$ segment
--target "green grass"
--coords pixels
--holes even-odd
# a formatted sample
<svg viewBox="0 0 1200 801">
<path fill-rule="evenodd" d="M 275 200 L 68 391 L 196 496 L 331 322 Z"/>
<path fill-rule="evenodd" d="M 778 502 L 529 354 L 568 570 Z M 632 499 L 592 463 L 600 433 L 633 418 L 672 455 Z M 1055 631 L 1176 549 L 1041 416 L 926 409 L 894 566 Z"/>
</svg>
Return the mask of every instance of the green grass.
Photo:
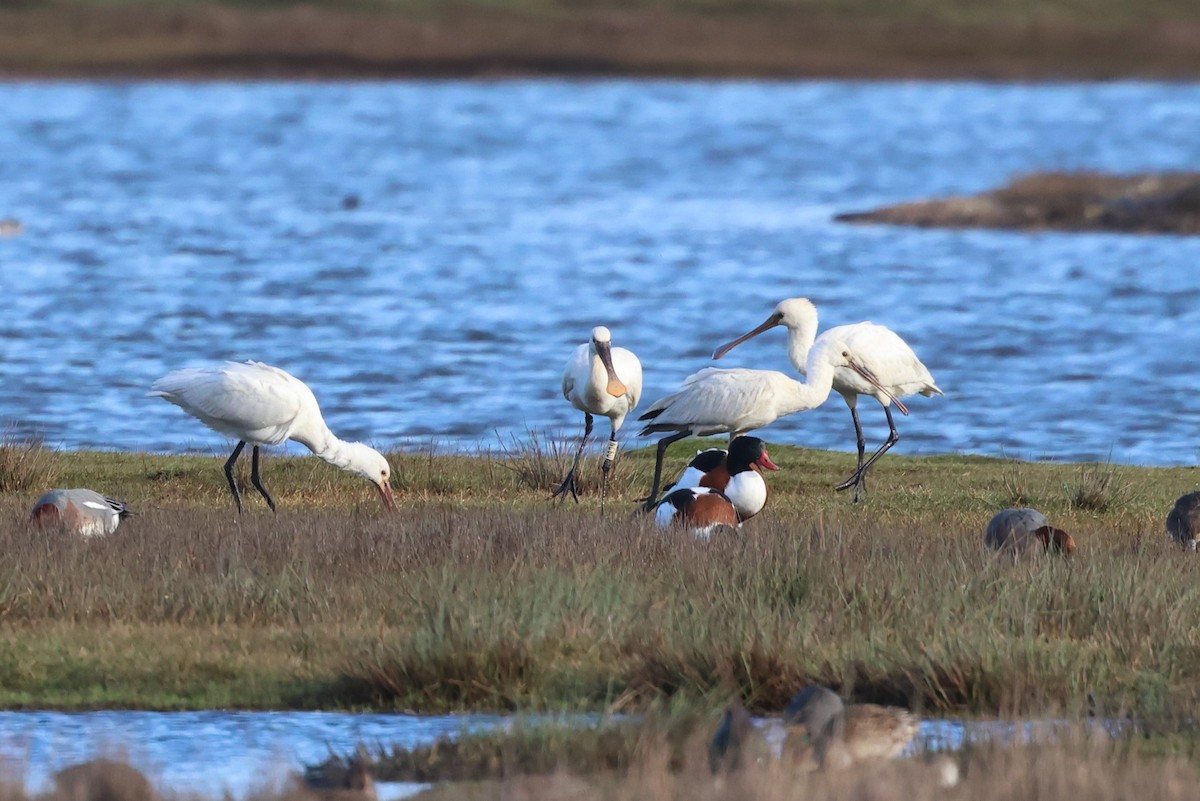
<svg viewBox="0 0 1200 801">
<path fill-rule="evenodd" d="M 859 699 L 913 705 L 937 715 L 1082 709 L 1090 695 L 1109 708 L 1156 712 L 1191 704 L 1198 692 L 1200 587 L 1194 579 L 1195 563 L 1166 542 L 1161 522 L 1176 497 L 1197 484 L 1194 469 L 1031 463 L 966 456 L 912 458 L 890 453 L 871 475 L 868 499 L 858 507 L 830 488 L 853 468 L 852 455 L 770 446 L 778 465 L 767 510 L 738 533 L 703 545 L 682 534 L 664 535 L 630 512 L 649 481 L 653 457 L 645 450 L 621 455 L 604 517 L 596 500 L 597 458 L 585 461 L 583 504 L 548 502 L 569 454 L 548 449 L 481 455 L 391 454 L 400 511 L 387 516 L 369 485 L 311 458 L 269 458 L 263 473 L 281 508 L 275 517 L 252 491 L 239 521 L 225 487 L 220 458 L 98 453 L 47 453 L 58 486 L 88 486 L 130 502 L 138 513 L 107 539 L 82 543 L 58 531 L 31 531 L 24 518 L 42 487 L 0 495 L 0 706 L 200 708 L 366 708 L 419 710 L 640 710 L 671 702 L 711 708 L 738 694 L 757 710 L 779 709 L 799 684 L 819 680 Z M 994 511 L 1015 502 L 1038 506 L 1080 543 L 1075 559 L 1036 558 L 1017 564 L 982 552 L 982 530 Z M 668 470 L 678 470 L 699 441 L 673 447 Z"/>
</svg>

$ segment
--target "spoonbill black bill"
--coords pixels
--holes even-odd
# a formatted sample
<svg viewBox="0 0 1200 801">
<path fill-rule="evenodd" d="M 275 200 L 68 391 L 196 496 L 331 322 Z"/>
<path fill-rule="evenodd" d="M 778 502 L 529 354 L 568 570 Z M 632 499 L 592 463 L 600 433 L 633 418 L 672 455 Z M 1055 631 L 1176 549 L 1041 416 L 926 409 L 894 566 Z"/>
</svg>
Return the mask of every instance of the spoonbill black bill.
<svg viewBox="0 0 1200 801">
<path fill-rule="evenodd" d="M 664 455 L 670 444 L 688 436 L 709 436 L 728 433 L 733 438 L 765 426 L 786 415 L 815 408 L 828 398 L 836 368 L 846 367 L 861 375 L 867 383 L 886 393 L 871 370 L 859 364 L 846 344 L 830 337 L 809 351 L 805 382 L 798 381 L 780 372 L 762 370 L 705 368 L 686 378 L 680 390 L 655 402 L 638 420 L 650 421 L 639 433 L 639 437 L 662 432 L 668 434 L 658 442 L 654 477 L 651 492 L 643 508 L 647 513 L 654 510 L 660 485 Z"/>
<path fill-rule="evenodd" d="M 716 349 L 712 358 L 720 359 L 738 345 L 781 324 L 788 329 L 788 352 L 792 364 L 801 374 L 805 374 L 807 356 L 815 344 L 828 337 L 842 342 L 856 363 L 876 377 L 878 383 L 866 380 L 859 370 L 843 367 L 836 369 L 832 388 L 842 396 L 850 410 L 856 433 L 858 465 L 853 475 L 837 486 L 837 491 L 854 488 L 853 501 L 858 504 L 864 494 L 866 473 L 877 460 L 900 440 L 891 410 L 891 403 L 906 416 L 909 409 L 899 398 L 918 393 L 927 397 L 943 394 L 929 371 L 906 342 L 889 328 L 869 322 L 833 327 L 817 337 L 818 314 L 815 306 L 806 297 L 782 300 L 768 319 L 757 327 Z M 880 448 L 864 461 L 866 442 L 857 411 L 857 400 L 860 395 L 873 397 L 882 405 L 889 425 L 889 436 Z"/>
<path fill-rule="evenodd" d="M 592 432 L 594 415 L 609 417 L 611 424 L 611 431 L 602 468 L 601 506 L 606 499 L 608 479 L 617 450 L 616 436 L 626 417 L 637 405 L 642 391 L 642 368 L 639 359 L 629 349 L 611 346 L 611 332 L 607 327 L 598 326 L 593 329 L 590 341 L 577 347 L 565 367 L 562 377 L 562 391 L 565 398 L 585 415 L 585 429 L 570 470 L 553 497 L 564 498 L 567 491 L 578 502 L 577 470 L 584 447 Z"/>
<path fill-rule="evenodd" d="M 221 365 L 177 370 L 155 381 L 149 394 L 171 402 L 216 431 L 238 439 L 238 443 L 224 465 L 224 471 L 239 513 L 244 510 L 233 472 L 235 463 L 247 443 L 253 444 L 251 482 L 275 512 L 276 504 L 262 482 L 259 469 L 259 450 L 261 445 L 279 445 L 290 439 L 302 444 L 320 458 L 341 469 L 357 474 L 374 484 L 385 507 L 394 509 L 393 493 L 389 485 L 390 466 L 380 453 L 364 444 L 344 442 L 336 437 L 324 422 L 317 400 L 308 385 L 282 369 L 259 362 L 227 362 Z"/>
</svg>

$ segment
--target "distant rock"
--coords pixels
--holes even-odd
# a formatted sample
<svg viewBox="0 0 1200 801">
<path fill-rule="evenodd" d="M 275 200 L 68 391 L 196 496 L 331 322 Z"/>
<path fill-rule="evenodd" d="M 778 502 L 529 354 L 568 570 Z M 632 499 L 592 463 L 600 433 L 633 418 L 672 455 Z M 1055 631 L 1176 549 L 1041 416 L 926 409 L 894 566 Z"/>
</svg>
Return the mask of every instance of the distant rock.
<svg viewBox="0 0 1200 801">
<path fill-rule="evenodd" d="M 1021 230 L 1098 231 L 1142 233 L 1200 234 L 1200 172 L 1179 172 L 1114 175 L 1090 172 L 1045 172 L 1021 177 L 1007 186 L 977 195 L 902 203 L 869 211 L 845 213 L 834 217 L 840 222 L 889 224 L 947 228 L 987 228 Z"/>
</svg>

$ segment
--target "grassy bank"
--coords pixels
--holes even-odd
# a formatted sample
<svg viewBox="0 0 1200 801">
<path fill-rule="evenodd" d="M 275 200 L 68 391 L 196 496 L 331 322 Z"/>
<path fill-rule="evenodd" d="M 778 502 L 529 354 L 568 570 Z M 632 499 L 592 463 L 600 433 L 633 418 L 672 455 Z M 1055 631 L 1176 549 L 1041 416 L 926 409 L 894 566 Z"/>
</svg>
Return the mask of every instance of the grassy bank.
<svg viewBox="0 0 1200 801">
<path fill-rule="evenodd" d="M 275 518 L 254 498 L 241 521 L 233 512 L 217 458 L 81 453 L 54 454 L 2 477 L 0 502 L 0 706 L 272 707 L 368 707 L 391 709 L 641 709 L 670 700 L 716 706 L 736 692 L 757 709 L 779 709 L 799 683 L 817 681 L 846 688 L 854 698 L 916 705 L 932 712 L 979 713 L 1081 708 L 1089 694 L 1107 708 L 1149 712 L 1192 702 L 1199 686 L 1193 668 L 1200 644 L 1193 622 L 1200 607 L 1193 561 L 1166 544 L 1161 522 L 1176 496 L 1195 487 L 1195 470 L 1040 464 L 967 457 L 907 458 L 891 454 L 878 465 L 867 502 L 856 508 L 829 487 L 851 470 L 852 456 L 774 446 L 770 506 L 737 535 L 700 545 L 683 536 L 665 536 L 628 512 L 648 482 L 651 455 L 638 451 L 619 460 L 611 507 L 602 519 L 592 494 L 583 505 L 556 506 L 545 500 L 564 465 L 528 453 L 472 457 L 393 454 L 400 512 L 386 517 L 369 487 L 313 459 L 270 459 L 264 474 L 282 510 Z M 32 532 L 24 522 L 31 502 L 45 486 L 89 486 L 127 500 L 140 512 L 106 540 L 81 543 L 59 532 Z M 981 553 L 982 528 L 995 510 L 1012 503 L 1035 504 L 1076 537 L 1081 550 L 1074 560 L 1038 559 L 1016 565 Z"/>
<path fill-rule="evenodd" d="M 1065 77 L 1194 76 L 1200 73 L 1200 8 L 1187 0 L 1044 0 L 888 0 L 751 0 L 742 3 L 713 0 L 457 0 L 357 0 L 353 3 L 177 0 L 168 4 L 133 0 L 18 0 L 0 5 L 0 76 L 350 77 L 355 76 L 602 75 L 1061 78 Z"/>
</svg>

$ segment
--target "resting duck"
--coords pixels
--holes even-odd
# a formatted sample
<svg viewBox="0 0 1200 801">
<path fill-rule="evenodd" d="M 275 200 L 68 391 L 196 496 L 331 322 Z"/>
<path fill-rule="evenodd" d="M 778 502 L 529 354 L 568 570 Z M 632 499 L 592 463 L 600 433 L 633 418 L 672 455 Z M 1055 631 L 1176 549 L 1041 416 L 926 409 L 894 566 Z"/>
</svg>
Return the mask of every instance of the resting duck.
<svg viewBox="0 0 1200 801">
<path fill-rule="evenodd" d="M 733 440 L 727 453 L 714 449 L 703 451 L 694 458 L 675 488 L 660 501 L 656 510 L 656 522 L 659 527 L 682 526 L 693 531 L 697 537 L 706 539 L 720 526 L 737 527 L 760 512 L 765 506 L 769 494 L 761 470 L 779 470 L 769 456 L 764 442 L 757 437 L 739 436 Z M 679 486 L 693 481 L 702 468 L 707 468 L 693 486 Z"/>
</svg>

